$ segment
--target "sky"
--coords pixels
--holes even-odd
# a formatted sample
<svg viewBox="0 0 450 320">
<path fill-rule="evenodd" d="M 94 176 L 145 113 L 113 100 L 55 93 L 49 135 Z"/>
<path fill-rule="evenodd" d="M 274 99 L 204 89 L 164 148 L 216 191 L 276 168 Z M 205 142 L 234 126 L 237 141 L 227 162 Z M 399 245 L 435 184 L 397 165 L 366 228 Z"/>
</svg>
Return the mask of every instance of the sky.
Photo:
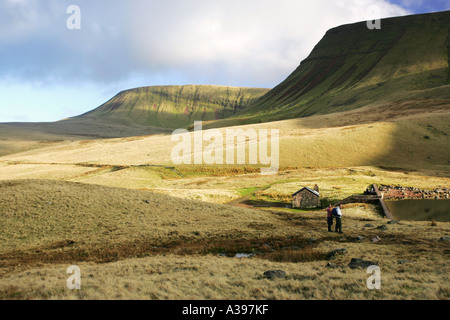
<svg viewBox="0 0 450 320">
<path fill-rule="evenodd" d="M 344 24 L 396 16 L 450 10 L 450 0 L 314 0 L 121 0 L 0 0 L 0 122 L 33 122 L 56 121 L 92 110 L 108 100 L 120 91 L 141 86 L 203 84 L 272 88 L 284 80 L 309 54 L 328 29 Z"/>
</svg>

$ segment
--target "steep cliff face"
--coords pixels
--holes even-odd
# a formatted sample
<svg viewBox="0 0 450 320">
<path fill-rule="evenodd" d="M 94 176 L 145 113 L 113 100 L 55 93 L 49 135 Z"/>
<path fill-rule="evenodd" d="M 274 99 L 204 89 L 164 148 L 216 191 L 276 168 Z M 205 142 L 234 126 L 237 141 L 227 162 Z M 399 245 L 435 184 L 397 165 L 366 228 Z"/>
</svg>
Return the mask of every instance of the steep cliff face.
<svg viewBox="0 0 450 320">
<path fill-rule="evenodd" d="M 449 89 L 450 11 L 445 12 L 384 19 L 381 22 L 381 29 L 370 30 L 365 22 L 342 26 L 329 30 L 323 38 L 315 47 L 311 53 L 288 78 L 238 115 L 244 118 L 253 117 L 253 120 L 266 121 L 291 118 L 349 110 L 368 105 L 385 103 L 410 99 L 450 99 Z"/>
<path fill-rule="evenodd" d="M 102 118 L 125 123 L 134 122 L 138 124 L 169 128 L 180 128 L 192 125 L 194 121 L 208 121 L 226 118 L 246 108 L 249 104 L 269 91 L 269 89 L 197 85 L 188 85 L 184 86 L 157 86 L 137 88 L 121 92 L 99 107 L 79 117 Z"/>
</svg>

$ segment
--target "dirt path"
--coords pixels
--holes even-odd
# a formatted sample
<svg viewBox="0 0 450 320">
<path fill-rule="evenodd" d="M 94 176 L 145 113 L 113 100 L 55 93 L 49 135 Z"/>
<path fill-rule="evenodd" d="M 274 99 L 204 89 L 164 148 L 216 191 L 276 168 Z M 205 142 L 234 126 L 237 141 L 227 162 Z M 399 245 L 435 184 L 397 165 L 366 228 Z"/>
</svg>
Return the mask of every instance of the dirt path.
<svg viewBox="0 0 450 320">
<path fill-rule="evenodd" d="M 227 205 L 243 207 L 254 207 L 252 206 L 243 204 L 240 202 L 243 202 L 247 200 L 255 194 L 256 192 L 260 191 L 265 190 L 272 186 L 272 184 L 271 184 L 255 190 L 249 193 L 244 196 L 226 203 Z"/>
<path fill-rule="evenodd" d="M 284 183 L 298 181 L 297 179 L 292 179 L 288 180 L 282 180 L 274 182 L 270 184 L 257 189 L 250 192 L 244 196 L 226 203 L 226 205 L 245 207 L 253 208 L 255 206 L 249 205 L 241 203 L 249 199 L 257 192 L 265 190 L 269 188 L 274 185 Z"/>
</svg>

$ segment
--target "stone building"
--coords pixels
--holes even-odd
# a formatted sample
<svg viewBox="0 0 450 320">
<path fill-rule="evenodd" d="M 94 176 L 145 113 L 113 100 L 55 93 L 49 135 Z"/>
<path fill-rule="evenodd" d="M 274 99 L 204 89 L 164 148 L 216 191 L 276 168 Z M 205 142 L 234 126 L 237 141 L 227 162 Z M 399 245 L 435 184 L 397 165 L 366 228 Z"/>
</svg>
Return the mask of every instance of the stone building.
<svg viewBox="0 0 450 320">
<path fill-rule="evenodd" d="M 310 187 L 305 187 L 301 189 L 292 195 L 293 199 L 292 206 L 294 208 L 309 208 L 316 207 L 320 206 L 320 198 L 319 189 L 316 184 L 313 191 Z"/>
</svg>

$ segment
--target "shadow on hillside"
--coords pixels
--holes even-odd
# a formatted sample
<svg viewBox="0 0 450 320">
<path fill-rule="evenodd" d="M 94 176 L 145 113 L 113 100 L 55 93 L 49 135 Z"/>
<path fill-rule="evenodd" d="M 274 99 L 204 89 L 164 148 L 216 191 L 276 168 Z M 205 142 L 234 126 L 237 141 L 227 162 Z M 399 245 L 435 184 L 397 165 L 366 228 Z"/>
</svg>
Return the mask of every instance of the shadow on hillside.
<svg viewBox="0 0 450 320">
<path fill-rule="evenodd" d="M 82 118 L 72 118 L 55 122 L 41 123 L 0 123 L 0 138 L 6 140 L 25 140 L 29 141 L 38 140 L 50 141 L 73 140 L 83 140 L 102 139 L 117 138 L 158 134 L 167 134 L 173 132 L 170 129 L 139 125 L 137 124 L 125 124 L 106 121 L 100 119 Z"/>
</svg>

